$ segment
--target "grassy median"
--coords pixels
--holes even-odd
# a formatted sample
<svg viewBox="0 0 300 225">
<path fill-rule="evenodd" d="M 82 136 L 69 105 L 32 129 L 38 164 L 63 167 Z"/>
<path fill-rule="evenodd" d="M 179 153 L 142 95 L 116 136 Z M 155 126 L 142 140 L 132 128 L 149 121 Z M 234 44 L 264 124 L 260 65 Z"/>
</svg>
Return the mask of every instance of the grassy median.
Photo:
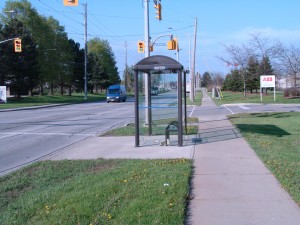
<svg viewBox="0 0 300 225">
<path fill-rule="evenodd" d="M 0 104 L 0 110 L 3 109 L 21 108 L 26 107 L 39 106 L 57 104 L 74 104 L 78 103 L 89 102 L 102 101 L 106 99 L 105 94 L 97 95 L 93 94 L 89 94 L 86 100 L 84 100 L 84 94 L 74 94 L 71 96 L 66 95 L 60 96 L 62 95 L 46 96 L 35 96 L 29 97 L 31 96 L 22 97 L 21 99 L 17 99 L 12 97 L 8 99 L 6 104 Z"/>
<path fill-rule="evenodd" d="M 267 95 L 263 94 L 262 103 L 261 100 L 260 93 L 247 93 L 245 98 L 243 92 L 234 92 L 224 91 L 226 92 L 222 92 L 223 98 L 224 99 L 213 99 L 216 104 L 219 105 L 225 104 L 240 103 L 253 103 L 274 104 L 280 103 L 285 104 L 296 104 L 300 103 L 300 98 L 284 98 L 283 93 L 284 92 L 276 92 L 276 101 L 274 101 L 274 96 L 273 92 L 269 91 Z"/>
<path fill-rule="evenodd" d="M 170 160 L 92 160 L 70 161 L 47 161 L 37 163 L 4 177 L 0 177 L 0 225 L 23 224 L 47 225 L 60 224 L 66 225 L 85 224 L 184 224 L 186 209 L 186 201 L 189 194 L 189 184 L 192 168 L 192 161 L 184 159 L 174 159 Z"/>
<path fill-rule="evenodd" d="M 245 137 L 251 146 L 264 163 L 278 179 L 282 186 L 292 197 L 300 207 L 300 126 L 300 113 L 291 112 L 293 113 L 267 113 L 245 114 L 231 115 L 230 119 L 241 132 L 243 137 Z"/>
</svg>

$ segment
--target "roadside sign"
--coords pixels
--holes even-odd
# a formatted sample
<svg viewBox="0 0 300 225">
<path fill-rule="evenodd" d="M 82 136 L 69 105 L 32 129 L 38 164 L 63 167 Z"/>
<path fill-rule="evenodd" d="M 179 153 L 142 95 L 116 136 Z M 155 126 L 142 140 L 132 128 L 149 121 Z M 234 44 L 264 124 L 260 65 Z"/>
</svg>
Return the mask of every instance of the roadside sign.
<svg viewBox="0 0 300 225">
<path fill-rule="evenodd" d="M 275 75 L 263 75 L 261 76 L 260 77 L 260 87 L 263 88 L 274 87 L 275 89 Z"/>
<path fill-rule="evenodd" d="M 261 76 L 260 77 L 260 87 L 261 103 L 262 101 L 262 89 L 265 88 L 274 88 L 274 101 L 276 101 L 276 97 L 275 82 L 275 75 L 263 75 Z"/>
<path fill-rule="evenodd" d="M 6 103 L 7 102 L 6 87 L 7 86 L 0 86 L 0 105 L 2 103 Z"/>
</svg>

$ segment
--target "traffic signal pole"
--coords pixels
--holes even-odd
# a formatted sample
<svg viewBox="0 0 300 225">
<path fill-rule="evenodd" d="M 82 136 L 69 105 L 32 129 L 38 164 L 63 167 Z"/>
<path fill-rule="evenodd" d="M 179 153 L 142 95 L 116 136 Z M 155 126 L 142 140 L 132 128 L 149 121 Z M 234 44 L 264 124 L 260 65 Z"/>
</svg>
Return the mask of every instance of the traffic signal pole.
<svg viewBox="0 0 300 225">
<path fill-rule="evenodd" d="M 150 78 L 150 74 L 145 73 L 144 75 L 145 81 L 145 104 L 146 108 L 145 113 L 145 122 L 149 129 L 149 133 L 151 136 L 152 131 L 151 130 L 151 97 L 149 93 L 150 93 L 151 83 Z M 150 56 L 149 45 L 150 47 L 150 36 L 149 13 L 149 0 L 144 0 L 144 20 L 145 46 L 145 53 L 144 58 L 146 58 Z"/>
<path fill-rule="evenodd" d="M 84 9 L 84 41 L 85 45 L 84 58 L 84 100 L 88 99 L 87 98 L 87 53 L 88 49 L 87 44 L 87 3 L 85 3 L 84 5 L 83 3 Z"/>
<path fill-rule="evenodd" d="M 8 42 L 19 38 L 10 38 L 12 39 L 3 40 L 5 41 L 0 41 L 0 45 L 2 43 Z"/>
<path fill-rule="evenodd" d="M 197 31 L 197 18 L 195 18 L 194 33 L 194 46 L 193 53 L 191 73 L 191 78 L 190 78 L 191 80 L 190 85 L 191 89 L 190 92 L 190 98 L 191 102 L 194 102 L 195 98 L 195 64 L 196 58 L 195 60 L 196 56 L 196 47 Z"/>
</svg>

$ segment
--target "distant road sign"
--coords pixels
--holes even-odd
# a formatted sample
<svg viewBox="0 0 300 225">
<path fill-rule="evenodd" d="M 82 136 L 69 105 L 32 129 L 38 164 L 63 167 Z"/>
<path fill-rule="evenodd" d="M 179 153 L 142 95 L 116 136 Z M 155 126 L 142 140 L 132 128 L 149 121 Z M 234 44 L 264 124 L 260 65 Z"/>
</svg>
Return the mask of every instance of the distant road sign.
<svg viewBox="0 0 300 225">
<path fill-rule="evenodd" d="M 276 101 L 276 97 L 275 82 L 275 75 L 263 75 L 261 76 L 260 77 L 260 89 L 261 103 L 262 101 L 262 89 L 265 88 L 270 88 L 270 87 L 274 88 L 274 101 Z"/>
<path fill-rule="evenodd" d="M 275 87 L 275 75 L 263 75 L 261 76 L 260 77 L 260 87 L 263 88 L 271 87 Z"/>
</svg>

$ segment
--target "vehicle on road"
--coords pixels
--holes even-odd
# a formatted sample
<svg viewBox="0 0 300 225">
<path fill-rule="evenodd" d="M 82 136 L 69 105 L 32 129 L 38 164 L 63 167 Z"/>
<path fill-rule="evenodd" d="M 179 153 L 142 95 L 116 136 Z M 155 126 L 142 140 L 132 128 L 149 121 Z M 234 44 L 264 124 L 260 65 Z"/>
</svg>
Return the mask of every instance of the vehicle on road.
<svg viewBox="0 0 300 225">
<path fill-rule="evenodd" d="M 125 102 L 127 98 L 126 90 L 124 85 L 110 85 L 107 91 L 106 99 L 107 103 L 112 102 Z"/>
<path fill-rule="evenodd" d="M 151 95 L 158 95 L 159 93 L 159 88 L 157 87 L 151 87 Z"/>
</svg>

